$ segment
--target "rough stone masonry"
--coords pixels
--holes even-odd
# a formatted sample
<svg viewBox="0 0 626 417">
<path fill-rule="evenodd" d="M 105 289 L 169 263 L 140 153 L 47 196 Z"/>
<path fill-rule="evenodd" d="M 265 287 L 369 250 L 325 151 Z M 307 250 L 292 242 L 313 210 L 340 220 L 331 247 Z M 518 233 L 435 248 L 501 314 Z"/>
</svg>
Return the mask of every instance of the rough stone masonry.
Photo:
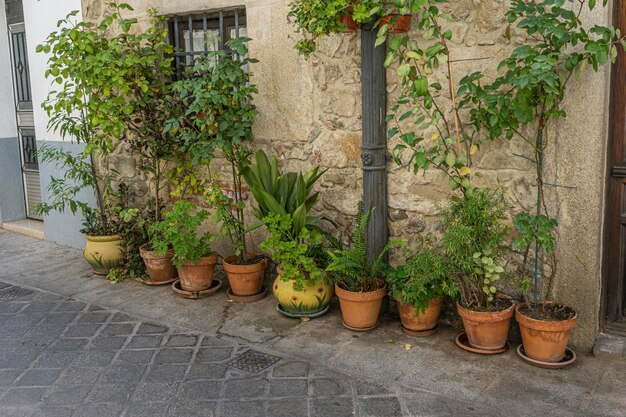
<svg viewBox="0 0 626 417">
<path fill-rule="evenodd" d="M 287 19 L 288 2 L 276 0 L 217 0 L 208 2 L 199 0 L 127 0 L 135 9 L 134 14 L 144 26 L 148 24 L 147 8 L 156 7 L 162 15 L 181 14 L 245 6 L 251 55 L 261 61 L 252 68 L 260 92 L 256 100 L 259 116 L 254 131 L 257 146 L 278 156 L 286 170 L 306 170 L 316 163 L 328 169 L 320 184 L 321 196 L 317 207 L 339 224 L 342 237 L 348 236 L 361 192 L 360 36 L 357 32 L 325 37 L 320 43 L 318 52 L 307 61 L 297 55 L 293 47 L 297 37 Z M 552 130 L 554 147 L 546 171 L 547 181 L 575 188 L 552 188 L 548 190 L 552 213 L 559 220 L 558 267 L 556 279 L 556 298 L 578 310 L 579 322 L 573 337 L 573 345 L 589 350 L 595 341 L 599 320 L 601 272 L 601 246 L 608 108 L 608 67 L 596 74 L 588 70 L 572 83 L 564 107 L 568 114 L 567 120 Z M 493 78 L 498 63 L 516 46 L 529 41 L 522 32 L 512 28 L 511 39 L 505 37 L 507 0 L 458 0 L 442 7 L 451 13 L 453 20 L 446 24 L 453 32 L 451 50 L 457 79 L 480 69 Z M 393 236 L 414 240 L 418 234 L 438 230 L 437 207 L 449 194 L 447 185 L 435 171 L 416 176 L 390 162 L 389 167 L 390 230 Z M 511 155 L 527 152 L 523 143 L 513 141 L 488 144 L 477 155 L 476 168 L 484 174 L 486 184 L 503 184 L 513 209 L 528 208 L 534 205 L 534 167 L 524 159 Z M 126 178 L 145 192 L 147 187 L 143 178 L 136 178 L 134 163 L 120 149 L 113 162 Z M 86 19 L 98 20 L 105 11 L 100 0 L 83 0 L 83 13 Z M 609 11 L 600 8 L 592 13 L 583 13 L 583 21 L 589 24 L 610 24 Z M 389 104 L 398 93 L 394 69 L 388 69 Z M 419 33 L 411 31 L 411 35 L 419 40 Z"/>
</svg>

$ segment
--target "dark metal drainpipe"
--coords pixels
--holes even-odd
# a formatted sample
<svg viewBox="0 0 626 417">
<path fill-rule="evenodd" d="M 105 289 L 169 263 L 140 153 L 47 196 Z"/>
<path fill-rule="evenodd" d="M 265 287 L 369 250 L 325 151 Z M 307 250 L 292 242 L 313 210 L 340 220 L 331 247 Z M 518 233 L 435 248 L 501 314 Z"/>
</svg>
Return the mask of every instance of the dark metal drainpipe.
<svg viewBox="0 0 626 417">
<path fill-rule="evenodd" d="M 362 26 L 361 49 L 362 124 L 363 199 L 366 211 L 371 207 L 375 207 L 369 226 L 367 244 L 370 263 L 374 260 L 382 250 L 388 241 L 388 229 L 387 178 L 386 103 L 387 96 L 386 83 L 386 70 L 384 63 L 386 56 L 386 44 L 375 47 L 377 31 L 373 24 L 378 18 L 374 18 L 373 22 Z"/>
</svg>

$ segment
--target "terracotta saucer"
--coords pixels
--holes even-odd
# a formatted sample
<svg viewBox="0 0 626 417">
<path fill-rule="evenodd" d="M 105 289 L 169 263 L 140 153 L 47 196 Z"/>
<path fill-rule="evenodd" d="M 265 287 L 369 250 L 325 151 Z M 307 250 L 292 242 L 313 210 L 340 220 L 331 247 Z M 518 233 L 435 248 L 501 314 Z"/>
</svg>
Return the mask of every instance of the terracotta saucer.
<svg viewBox="0 0 626 417">
<path fill-rule="evenodd" d="M 432 329 L 428 330 L 421 331 L 417 331 L 411 330 L 401 325 L 402 332 L 407 335 L 409 336 L 416 337 L 425 337 L 433 335 L 438 332 L 438 325 Z"/>
<path fill-rule="evenodd" d="M 342 323 L 344 327 L 352 331 L 359 332 L 363 332 L 367 331 L 372 330 L 378 327 L 378 321 L 375 325 L 365 328 L 360 328 L 352 327 L 348 325 L 342 320 Z"/>
<path fill-rule="evenodd" d="M 559 362 L 551 363 L 553 362 L 545 362 L 533 359 L 527 356 L 526 355 L 522 344 L 520 344 L 517 349 L 517 353 L 522 359 L 528 363 L 538 367 L 549 369 L 560 369 L 565 367 L 575 362 L 577 357 L 575 352 L 567 347 L 563 359 Z"/>
<path fill-rule="evenodd" d="M 227 291 L 227 295 L 230 300 L 234 302 L 243 303 L 248 303 L 257 301 L 263 299 L 267 294 L 267 288 L 263 287 L 261 292 L 255 295 L 247 296 L 238 296 L 233 294 L 230 288 Z"/>
<path fill-rule="evenodd" d="M 288 317 L 293 318 L 303 318 L 301 317 L 315 318 L 319 317 L 325 314 L 329 311 L 330 305 L 329 304 L 321 310 L 313 313 L 292 313 L 285 310 L 282 305 L 278 304 L 276 306 L 276 310 L 282 314 Z"/>
<path fill-rule="evenodd" d="M 208 297 L 212 295 L 218 291 L 222 286 L 222 281 L 218 279 L 213 279 L 210 288 L 198 292 L 183 290 L 180 286 L 180 281 L 177 279 L 172 285 L 173 291 L 178 295 L 184 298 L 193 299 L 200 299 Z"/>
<path fill-rule="evenodd" d="M 456 337 L 455 341 L 458 346 L 463 349 L 470 352 L 475 353 L 489 355 L 502 353 L 506 351 L 510 348 L 510 343 L 507 341 L 504 347 L 497 349 L 483 349 L 472 347 L 469 343 L 466 333 L 462 332 Z"/>
<path fill-rule="evenodd" d="M 173 278 L 173 279 L 165 281 L 152 281 L 148 279 L 141 282 L 143 283 L 143 284 L 151 286 L 163 286 L 171 284 L 179 279 L 178 278 L 178 277 Z"/>
</svg>

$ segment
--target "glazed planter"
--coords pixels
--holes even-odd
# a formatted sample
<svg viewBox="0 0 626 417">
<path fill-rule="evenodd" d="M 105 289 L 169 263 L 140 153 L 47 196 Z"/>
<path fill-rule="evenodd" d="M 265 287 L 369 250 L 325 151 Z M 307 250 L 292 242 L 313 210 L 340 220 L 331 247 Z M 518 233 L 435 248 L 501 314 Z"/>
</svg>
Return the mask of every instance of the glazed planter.
<svg viewBox="0 0 626 417">
<path fill-rule="evenodd" d="M 147 249 L 147 245 L 142 245 L 139 250 L 142 258 L 146 267 L 147 273 L 151 282 L 155 284 L 171 282 L 177 275 L 177 271 L 172 262 L 172 260 L 174 253 L 172 249 L 168 250 L 164 256 L 160 256 L 155 252 Z"/>
<path fill-rule="evenodd" d="M 517 306 L 515 310 L 515 316 L 520 328 L 525 355 L 534 360 L 547 363 L 558 363 L 564 358 L 571 333 L 577 322 L 577 314 L 572 319 L 555 321 L 541 320 L 528 317 L 521 312 L 526 303 Z"/>
<path fill-rule="evenodd" d="M 214 268 L 217 263 L 218 259 L 217 255 L 210 255 L 202 258 L 197 264 L 192 262 L 185 262 L 184 264 L 177 268 L 181 287 L 183 290 L 193 292 L 199 292 L 209 289 L 213 280 L 213 276 Z"/>
<path fill-rule="evenodd" d="M 92 267 L 95 274 L 100 275 L 108 275 L 109 271 L 120 263 L 122 256 L 122 240 L 120 235 L 104 236 L 92 236 L 86 235 L 87 242 L 83 251 L 83 255 L 86 260 Z"/>
<path fill-rule="evenodd" d="M 401 299 L 396 299 L 398 311 L 400 316 L 401 322 L 404 328 L 414 332 L 424 332 L 437 328 L 443 302 L 443 297 L 437 297 L 429 301 L 427 309 L 425 311 L 421 312 L 416 315 L 414 307 L 412 304 L 403 305 Z"/>
<path fill-rule="evenodd" d="M 263 261 L 249 265 L 237 264 L 237 257 L 233 255 L 223 259 L 223 266 L 229 281 L 232 293 L 236 296 L 244 297 L 256 295 L 262 292 L 263 286 L 264 273 L 267 263 L 265 259 Z"/>
<path fill-rule="evenodd" d="M 283 280 L 279 274 L 273 284 L 273 293 L 281 307 L 288 313 L 302 315 L 314 315 L 324 310 L 330 302 L 334 293 L 334 286 L 327 278 L 323 283 L 317 284 L 312 284 L 306 283 L 301 291 L 296 291 L 294 288 L 295 279 L 291 279 L 287 281 Z"/>
<path fill-rule="evenodd" d="M 503 311 L 492 311 L 486 312 L 469 310 L 463 307 L 457 301 L 457 310 L 462 319 L 465 331 L 467 335 L 468 341 L 471 347 L 482 350 L 495 350 L 503 348 L 506 344 L 511 321 L 515 308 L 515 303 Z"/>
<path fill-rule="evenodd" d="M 374 291 L 366 292 L 354 292 L 342 289 L 339 285 L 335 284 L 335 293 L 339 299 L 343 320 L 343 325 L 347 328 L 354 331 L 365 331 L 370 330 L 376 327 L 378 323 L 378 318 L 382 301 L 386 294 L 386 288 L 384 287 Z"/>
<path fill-rule="evenodd" d="M 392 14 L 381 17 L 380 26 L 387 24 L 388 26 L 388 33 L 396 34 L 399 33 L 405 33 L 409 31 L 411 27 L 412 17 L 409 15 Z"/>
<path fill-rule="evenodd" d="M 351 13 L 347 13 L 345 14 L 340 16 L 340 22 L 346 25 L 346 32 L 353 32 L 358 30 L 359 28 L 359 23 L 354 20 L 352 15 Z"/>
</svg>

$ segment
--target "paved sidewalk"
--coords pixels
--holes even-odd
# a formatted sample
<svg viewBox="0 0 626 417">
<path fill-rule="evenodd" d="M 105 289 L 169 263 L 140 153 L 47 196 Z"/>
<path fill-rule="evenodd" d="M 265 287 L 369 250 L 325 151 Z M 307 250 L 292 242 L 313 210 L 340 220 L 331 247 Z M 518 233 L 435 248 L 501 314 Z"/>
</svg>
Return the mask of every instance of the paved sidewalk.
<svg viewBox="0 0 626 417">
<path fill-rule="evenodd" d="M 112 416 L 357 416 L 626 416 L 626 363 L 603 361 L 582 354 L 576 365 L 561 371 L 549 371 L 527 366 L 512 351 L 493 357 L 476 356 L 457 349 L 453 344 L 454 330 L 443 328 L 436 337 L 416 340 L 403 336 L 394 317 L 385 317 L 379 329 L 365 334 L 355 334 L 342 329 L 337 305 L 325 317 L 305 322 L 285 318 L 276 313 L 271 295 L 261 302 L 245 305 L 229 303 L 223 292 L 206 300 L 183 300 L 165 288 L 152 288 L 131 281 L 113 285 L 91 274 L 79 251 L 0 230 L 0 416 Z M 269 355 L 266 369 L 248 367 L 261 364 L 261 354 Z M 240 355 L 254 353 L 252 362 L 246 362 Z"/>
</svg>

